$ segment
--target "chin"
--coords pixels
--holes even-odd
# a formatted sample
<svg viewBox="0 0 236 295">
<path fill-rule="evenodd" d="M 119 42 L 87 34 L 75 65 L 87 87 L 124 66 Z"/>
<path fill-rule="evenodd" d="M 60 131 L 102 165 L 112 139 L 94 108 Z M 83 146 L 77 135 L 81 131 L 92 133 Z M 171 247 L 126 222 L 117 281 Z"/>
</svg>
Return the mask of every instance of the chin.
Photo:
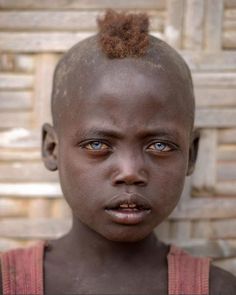
<svg viewBox="0 0 236 295">
<path fill-rule="evenodd" d="M 115 242 L 120 242 L 129 243 L 138 242 L 143 240 L 148 237 L 151 233 L 150 231 L 148 232 L 144 232 L 135 228 L 137 229 L 118 230 L 120 231 L 114 232 L 110 232 L 103 235 L 103 237 L 107 239 L 108 240 Z"/>
</svg>

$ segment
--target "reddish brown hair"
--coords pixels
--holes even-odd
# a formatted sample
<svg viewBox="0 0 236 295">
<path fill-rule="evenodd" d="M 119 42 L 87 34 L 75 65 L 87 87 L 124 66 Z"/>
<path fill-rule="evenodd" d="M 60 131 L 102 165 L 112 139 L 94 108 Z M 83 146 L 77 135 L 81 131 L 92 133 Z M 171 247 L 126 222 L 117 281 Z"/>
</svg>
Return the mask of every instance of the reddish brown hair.
<svg viewBox="0 0 236 295">
<path fill-rule="evenodd" d="M 127 14 L 123 12 L 119 13 L 113 10 L 107 10 L 104 17 L 97 20 L 100 31 L 99 34 L 100 41 L 103 52 L 110 58 L 139 57 L 143 56 L 146 52 L 149 45 L 149 38 L 148 34 L 149 22 L 148 16 L 145 14 Z"/>
</svg>

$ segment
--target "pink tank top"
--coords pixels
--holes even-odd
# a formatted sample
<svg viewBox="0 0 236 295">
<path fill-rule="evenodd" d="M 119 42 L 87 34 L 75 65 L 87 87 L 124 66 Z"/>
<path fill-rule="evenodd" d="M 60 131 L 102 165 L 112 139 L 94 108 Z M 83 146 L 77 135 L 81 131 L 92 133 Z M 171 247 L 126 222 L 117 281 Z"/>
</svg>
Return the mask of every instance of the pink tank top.
<svg viewBox="0 0 236 295">
<path fill-rule="evenodd" d="M 1 259 L 2 272 L 3 290 L 3 295 L 15 295 L 19 294 L 24 295 L 43 295 L 43 259 L 45 246 L 45 242 L 40 242 L 33 246 L 25 249 L 18 249 L 9 251 L 2 254 Z M 168 262 L 168 295 L 184 295 L 188 294 L 201 295 L 209 295 L 209 280 L 210 258 L 197 258 L 192 256 L 180 249 L 174 246 L 170 246 L 170 251 L 167 258 Z"/>
</svg>

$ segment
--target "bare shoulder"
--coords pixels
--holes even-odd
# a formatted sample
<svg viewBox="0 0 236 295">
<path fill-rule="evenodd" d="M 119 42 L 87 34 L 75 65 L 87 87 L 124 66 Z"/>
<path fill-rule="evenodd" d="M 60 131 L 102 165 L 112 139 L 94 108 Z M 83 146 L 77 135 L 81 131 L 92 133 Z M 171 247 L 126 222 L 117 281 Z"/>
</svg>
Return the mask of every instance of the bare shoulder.
<svg viewBox="0 0 236 295">
<path fill-rule="evenodd" d="M 236 293 L 236 277 L 234 276 L 230 273 L 218 267 L 212 265 L 210 271 L 210 295 L 235 295 Z"/>
<path fill-rule="evenodd" d="M 0 295 L 4 294 L 3 293 L 2 286 L 3 286 L 2 281 L 2 275 L 1 264 L 1 260 L 0 262 Z"/>
</svg>

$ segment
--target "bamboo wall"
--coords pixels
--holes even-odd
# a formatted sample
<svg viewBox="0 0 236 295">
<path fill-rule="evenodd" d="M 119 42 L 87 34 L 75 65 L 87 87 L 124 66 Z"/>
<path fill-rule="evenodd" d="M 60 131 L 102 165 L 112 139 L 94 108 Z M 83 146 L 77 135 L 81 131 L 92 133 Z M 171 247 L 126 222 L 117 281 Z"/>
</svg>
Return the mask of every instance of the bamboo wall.
<svg viewBox="0 0 236 295">
<path fill-rule="evenodd" d="M 192 69 L 195 87 L 197 108 L 196 125 L 201 128 L 201 138 L 199 156 L 195 173 L 186 182 L 186 186 L 180 203 L 168 220 L 157 229 L 158 234 L 167 241 L 173 241 L 193 253 L 212 256 L 216 264 L 236 274 L 236 83 L 236 0 L 122 0 L 118 1 L 106 0 L 57 0 L 53 1 L 15 0 L 0 0 L 0 185 L 0 250 L 28 244 L 37 239 L 46 239 L 60 236 L 70 228 L 70 212 L 61 195 L 57 174 L 48 172 L 44 167 L 40 159 L 40 126 L 45 121 L 50 121 L 49 107 L 52 76 L 55 65 L 62 53 L 78 41 L 96 32 L 96 18 L 108 7 L 147 12 L 151 18 L 151 30 L 153 34 L 167 41 L 180 51 Z"/>
</svg>

